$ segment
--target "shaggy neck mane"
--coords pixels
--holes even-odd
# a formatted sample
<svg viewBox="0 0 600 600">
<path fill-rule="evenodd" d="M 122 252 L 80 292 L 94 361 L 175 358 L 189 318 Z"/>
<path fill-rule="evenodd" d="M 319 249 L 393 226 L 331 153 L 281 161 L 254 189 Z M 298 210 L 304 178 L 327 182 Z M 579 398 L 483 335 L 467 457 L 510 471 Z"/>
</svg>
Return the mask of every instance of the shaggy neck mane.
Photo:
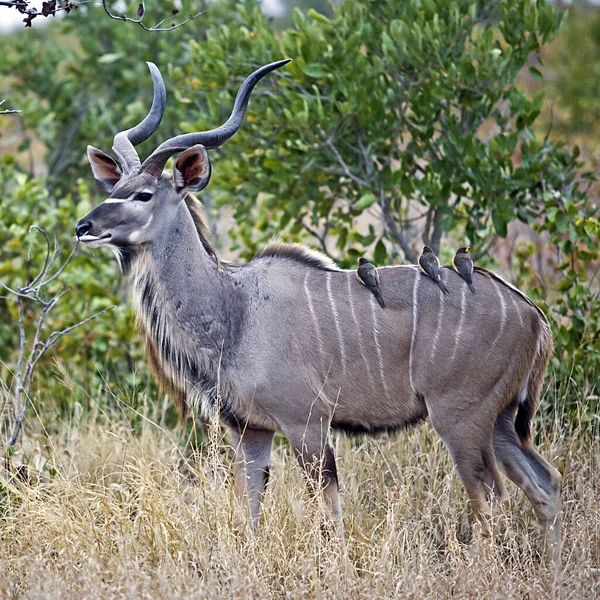
<svg viewBox="0 0 600 600">
<path fill-rule="evenodd" d="M 275 241 L 269 244 L 255 255 L 254 260 L 269 258 L 276 258 L 300 263 L 315 268 L 326 271 L 339 271 L 341 270 L 332 259 L 321 253 L 299 244 L 288 244 Z"/>
<path fill-rule="evenodd" d="M 185 199 L 185 203 L 190 213 L 200 240 L 204 249 L 207 253 L 215 262 L 219 269 L 222 262 L 218 256 L 215 249 L 208 239 L 212 236 L 212 234 L 208 226 L 204 220 L 202 210 L 202 206 L 199 200 L 192 194 L 188 193 Z"/>
<path fill-rule="evenodd" d="M 267 245 L 255 255 L 253 260 L 273 258 L 291 261 L 322 270 L 327 271 L 341 271 L 332 259 L 321 253 L 300 244 L 283 243 L 278 241 L 273 241 Z M 231 266 L 240 266 L 233 263 L 220 259 L 210 241 L 212 234 L 204 219 L 202 206 L 199 200 L 189 192 L 185 199 L 186 205 L 190 213 L 200 240 L 205 251 L 216 264 L 218 269 L 224 264 Z"/>
<path fill-rule="evenodd" d="M 232 290 L 228 279 L 218 272 L 219 260 L 208 238 L 210 233 L 203 218 L 201 205 L 191 194 L 185 197 L 185 206 L 180 204 L 172 222 L 153 242 L 139 247 L 133 260 L 129 262 L 128 277 L 131 283 L 132 298 L 136 311 L 138 325 L 145 343 L 149 363 L 163 390 L 173 397 L 183 420 L 190 404 L 195 405 L 206 418 L 212 412 L 216 397 L 216 390 L 220 390 L 223 406 L 228 407 L 229 390 L 225 375 L 231 357 L 241 336 L 245 313 L 245 298 L 240 290 Z M 222 381 L 218 385 L 219 373 Z"/>
</svg>

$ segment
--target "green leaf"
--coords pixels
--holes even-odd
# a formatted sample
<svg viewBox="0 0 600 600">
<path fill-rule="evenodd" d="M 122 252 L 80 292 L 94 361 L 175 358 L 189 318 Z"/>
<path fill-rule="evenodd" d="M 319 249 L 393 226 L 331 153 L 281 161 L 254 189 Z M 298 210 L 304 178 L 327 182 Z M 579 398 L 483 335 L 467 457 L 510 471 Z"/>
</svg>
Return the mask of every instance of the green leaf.
<svg viewBox="0 0 600 600">
<path fill-rule="evenodd" d="M 115 62 L 121 59 L 122 55 L 118 53 L 109 53 L 101 56 L 97 59 L 97 62 L 101 64 L 110 64 Z"/>
<path fill-rule="evenodd" d="M 322 65 L 316 63 L 312 63 L 304 66 L 303 70 L 305 74 L 312 78 L 319 79 L 328 77 L 329 73 Z"/>
<path fill-rule="evenodd" d="M 507 221 L 499 214 L 497 210 L 492 209 L 491 214 L 492 222 L 495 230 L 497 234 L 501 237 L 506 237 L 507 233 Z"/>
<path fill-rule="evenodd" d="M 307 11 L 307 16 L 320 23 L 326 25 L 330 24 L 330 20 L 324 15 L 320 13 L 313 8 L 312 8 Z"/>
<path fill-rule="evenodd" d="M 376 265 L 382 266 L 388 264 L 388 255 L 387 250 L 383 241 L 383 238 L 380 238 L 376 244 L 373 256 L 374 261 Z"/>
<path fill-rule="evenodd" d="M 543 80 L 543 76 L 541 72 L 538 69 L 534 67 L 529 67 L 529 72 L 533 79 L 538 80 Z"/>
<path fill-rule="evenodd" d="M 371 192 L 367 192 L 361 196 L 354 206 L 356 210 L 361 212 L 368 208 L 377 202 L 377 197 Z"/>
</svg>

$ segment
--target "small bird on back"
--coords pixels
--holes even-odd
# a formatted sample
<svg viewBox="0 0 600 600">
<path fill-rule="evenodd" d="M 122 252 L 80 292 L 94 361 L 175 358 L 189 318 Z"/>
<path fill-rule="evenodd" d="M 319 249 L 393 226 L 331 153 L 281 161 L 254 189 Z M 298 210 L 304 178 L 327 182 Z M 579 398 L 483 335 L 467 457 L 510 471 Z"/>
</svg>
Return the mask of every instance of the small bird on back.
<svg viewBox="0 0 600 600">
<path fill-rule="evenodd" d="M 474 294 L 476 294 L 475 288 L 472 281 L 473 266 L 473 262 L 469 253 L 471 251 L 471 247 L 460 247 L 457 251 L 452 261 L 452 267 L 466 282 L 470 290 Z"/>
<path fill-rule="evenodd" d="M 379 275 L 376 268 L 368 259 L 361 257 L 358 262 L 359 264 L 357 271 L 357 279 L 372 292 L 381 307 L 384 309 L 385 305 L 381 291 Z"/>
<path fill-rule="evenodd" d="M 440 289 L 445 294 L 449 294 L 449 291 L 442 281 L 439 273 L 440 265 L 439 261 L 429 246 L 425 245 L 419 258 L 418 265 L 420 270 L 425 274 L 434 280 Z"/>
</svg>

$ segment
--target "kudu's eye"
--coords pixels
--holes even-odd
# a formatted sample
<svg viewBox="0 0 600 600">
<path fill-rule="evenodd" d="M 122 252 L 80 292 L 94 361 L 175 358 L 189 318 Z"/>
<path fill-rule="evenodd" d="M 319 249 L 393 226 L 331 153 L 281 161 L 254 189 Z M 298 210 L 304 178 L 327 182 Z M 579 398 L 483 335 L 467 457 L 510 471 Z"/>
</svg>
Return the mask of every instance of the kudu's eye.
<svg viewBox="0 0 600 600">
<path fill-rule="evenodd" d="M 134 200 L 138 201 L 147 202 L 152 199 L 153 193 L 144 191 L 137 194 L 134 198 Z"/>
</svg>

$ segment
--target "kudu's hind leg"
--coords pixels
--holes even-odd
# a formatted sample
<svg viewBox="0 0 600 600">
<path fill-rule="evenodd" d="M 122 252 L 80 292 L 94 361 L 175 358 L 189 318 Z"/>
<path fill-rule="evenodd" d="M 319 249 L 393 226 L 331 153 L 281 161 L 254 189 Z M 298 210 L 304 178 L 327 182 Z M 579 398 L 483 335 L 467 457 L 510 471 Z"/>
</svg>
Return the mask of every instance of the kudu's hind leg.
<svg viewBox="0 0 600 600">
<path fill-rule="evenodd" d="M 515 415 L 516 407 L 512 405 L 500 414 L 494 427 L 494 450 L 497 458 L 506 474 L 527 496 L 534 508 L 537 517 L 545 532 L 546 553 L 551 560 L 558 560 L 560 553 L 560 504 L 561 474 L 551 465 L 529 444 L 523 444 L 515 430 Z"/>
<path fill-rule="evenodd" d="M 269 476 L 271 449 L 274 432 L 247 428 L 241 432 L 232 428 L 230 431 L 235 454 L 234 465 L 234 474 L 235 482 L 234 487 L 236 498 L 242 502 L 247 501 L 249 505 L 252 529 L 257 529 L 259 522 L 263 498 Z"/>
<path fill-rule="evenodd" d="M 508 496 L 497 468 L 492 443 L 493 419 L 487 419 L 481 413 L 477 415 L 478 419 L 464 418 L 457 419 L 456 402 L 441 402 L 436 404 L 427 403 L 429 418 L 434 428 L 441 438 L 448 450 L 459 477 L 469 497 L 472 509 L 481 527 L 481 534 L 485 537 L 490 537 L 492 511 L 489 501 L 494 498 L 503 500 Z"/>
</svg>

